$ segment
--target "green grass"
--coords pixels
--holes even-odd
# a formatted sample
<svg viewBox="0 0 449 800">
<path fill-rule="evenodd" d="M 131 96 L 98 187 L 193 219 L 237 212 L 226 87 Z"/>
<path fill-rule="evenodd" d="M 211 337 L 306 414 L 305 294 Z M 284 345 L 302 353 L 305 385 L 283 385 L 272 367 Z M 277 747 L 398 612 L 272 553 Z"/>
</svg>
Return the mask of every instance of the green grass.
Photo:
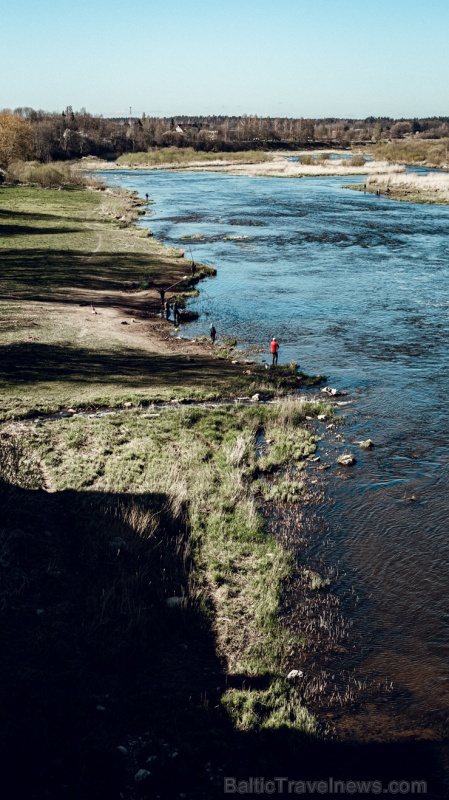
<svg viewBox="0 0 449 800">
<path fill-rule="evenodd" d="M 1 625 L 10 646 L 0 669 L 0 699 L 7 712 L 0 727 L 0 745 L 14 760 L 18 741 L 22 753 L 39 764 L 37 783 L 54 780 L 53 761 L 60 760 L 66 773 L 82 774 L 81 783 L 88 786 L 117 782 L 116 773 L 97 773 L 97 762 L 106 763 L 128 735 L 146 731 L 135 753 L 139 766 L 145 767 L 146 757 L 162 749 L 156 767 L 167 781 L 168 764 L 161 758 L 165 747 L 183 754 L 169 769 L 184 788 L 212 749 L 222 764 L 248 742 L 235 743 L 238 734 L 291 731 L 291 746 L 302 746 L 302 737 L 316 734 L 316 721 L 303 705 L 299 689 L 285 678 L 287 659 L 293 647 L 300 648 L 303 640 L 282 625 L 282 595 L 296 567 L 292 558 L 265 529 L 252 491 L 257 464 L 256 433 L 271 428 L 272 437 L 300 432 L 299 423 L 306 411 L 297 401 L 268 407 L 222 406 L 218 408 L 188 407 L 159 414 L 123 410 L 105 418 L 76 417 L 21 426 L 19 434 L 11 424 L 0 437 L 0 492 L 4 521 L 0 537 L 2 581 Z M 26 717 L 13 705 L 16 692 L 28 698 Z M 168 609 L 166 598 L 185 597 L 183 608 Z"/>
<path fill-rule="evenodd" d="M 133 213 L 125 197 L 81 189 L 66 191 L 11 187 L 0 189 L 0 223 L 5 233 L 2 260 L 0 319 L 2 339 L 0 414 L 4 420 L 65 408 L 115 407 L 115 413 L 105 417 L 74 416 L 54 420 L 4 423 L 0 437 L 0 497 L 5 525 L 0 532 L 1 620 L 9 655 L 0 668 L 0 693 L 5 713 L 0 731 L 0 749 L 11 766 L 26 753 L 34 783 L 57 794 L 72 777 L 60 777 L 53 764 L 62 763 L 64 776 L 78 775 L 83 788 L 95 786 L 99 796 L 107 796 L 110 785 L 125 785 L 130 776 L 116 777 L 116 746 L 138 733 L 132 756 L 140 767 L 157 752 L 152 781 L 174 779 L 176 792 L 193 783 L 207 753 L 230 765 L 235 748 L 249 747 L 236 736 L 290 731 L 294 748 L 316 731 L 316 722 L 303 706 L 299 690 L 284 678 L 288 654 L 304 641 L 281 624 L 283 594 L 295 570 L 295 562 L 264 526 L 259 504 L 275 486 L 275 503 L 302 502 L 308 494 L 283 474 L 290 464 L 299 468 L 318 440 L 301 426 L 306 416 L 323 412 L 324 405 L 290 401 L 269 405 L 188 406 L 159 412 L 148 405 L 155 400 L 259 394 L 269 396 L 292 390 L 308 380 L 293 364 L 270 370 L 209 357 L 156 354 L 88 329 L 93 323 L 86 311 L 86 331 L 80 336 L 78 308 L 92 296 L 116 303 L 125 317 L 136 319 L 142 280 L 175 281 L 184 269 L 159 246 L 118 225 L 123 203 Z M 268 448 L 260 459 L 255 441 L 264 434 Z M 169 597 L 186 598 L 182 608 L 168 608 Z M 173 749 L 181 755 L 174 768 L 165 755 Z M 258 477 L 263 469 L 271 476 L 261 492 Z M 21 713 L 16 698 L 27 697 L 26 714 Z M 151 782 L 148 796 L 159 793 Z"/>
<path fill-rule="evenodd" d="M 122 221 L 123 217 L 132 221 L 137 205 L 127 194 L 78 188 L 69 190 L 45 189 L 21 186 L 0 188 L 0 320 L 1 352 L 0 417 L 22 416 L 34 412 L 48 412 L 70 407 L 81 408 L 120 406 L 124 402 L 166 401 L 177 398 L 208 399 L 260 391 L 270 394 L 298 387 L 297 369 L 283 368 L 268 372 L 256 367 L 250 369 L 205 355 L 188 361 L 184 355 L 152 353 L 137 337 L 135 347 L 125 343 L 97 325 L 89 305 L 93 302 L 100 316 L 112 308 L 138 332 L 145 329 L 145 314 L 156 315 L 160 306 L 158 298 L 149 299 L 140 289 L 154 285 L 171 285 L 183 278 L 187 262 L 173 256 L 157 241 L 139 236 L 137 230 Z M 215 272 L 212 268 L 199 266 L 194 283 Z M 190 280 L 185 283 L 187 295 L 197 291 Z"/>
<path fill-rule="evenodd" d="M 285 644 L 278 618 L 283 585 L 291 571 L 290 558 L 275 541 L 264 533 L 252 486 L 252 477 L 264 463 L 256 454 L 256 432 L 262 429 L 270 436 L 270 470 L 280 469 L 292 461 L 299 462 L 316 449 L 316 437 L 300 427 L 294 413 L 286 417 L 284 404 L 272 407 L 222 406 L 212 410 L 199 407 L 164 412 L 157 416 L 147 416 L 141 412 L 121 412 L 94 421 L 83 416 L 34 427 L 30 438 L 57 490 L 110 494 L 167 495 L 171 513 L 176 517 L 183 508 L 188 510 L 191 541 L 195 554 L 189 589 L 208 607 L 211 599 L 219 617 L 226 617 L 226 624 L 215 623 L 219 650 L 230 672 L 262 673 L 279 669 Z M 289 402 L 299 417 L 305 415 L 301 403 Z M 242 613 L 245 620 L 244 632 L 240 625 Z"/>
<path fill-rule="evenodd" d="M 135 229 L 123 229 L 119 224 L 123 215 L 129 214 L 128 223 L 135 219 L 135 205 L 126 194 L 117 194 L 80 188 L 62 190 L 25 187 L 0 187 L 0 223 L 2 266 L 1 281 L 2 299 L 16 295 L 44 300 L 55 299 L 75 302 L 86 299 L 82 292 L 127 289 L 135 282 L 146 277 L 154 281 L 181 277 L 183 267 L 165 254 L 163 246 L 155 240 L 140 237 Z"/>
</svg>

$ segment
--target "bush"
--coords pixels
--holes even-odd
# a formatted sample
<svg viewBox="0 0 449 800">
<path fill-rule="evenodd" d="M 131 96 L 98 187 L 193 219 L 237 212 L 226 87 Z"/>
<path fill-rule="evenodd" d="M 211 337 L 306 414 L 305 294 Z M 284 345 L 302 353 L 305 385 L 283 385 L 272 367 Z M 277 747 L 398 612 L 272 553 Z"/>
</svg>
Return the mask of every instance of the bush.
<svg viewBox="0 0 449 800">
<path fill-rule="evenodd" d="M 366 159 L 361 155 L 355 155 L 350 159 L 348 159 L 347 164 L 349 166 L 358 167 L 362 167 L 366 164 Z"/>
<path fill-rule="evenodd" d="M 36 161 L 31 162 L 17 161 L 10 165 L 7 173 L 7 177 L 9 181 L 36 185 L 45 188 L 56 188 L 68 185 L 77 185 L 82 186 L 87 184 L 90 181 L 80 173 L 72 170 L 70 166 L 57 162 L 49 164 L 42 164 Z"/>
</svg>

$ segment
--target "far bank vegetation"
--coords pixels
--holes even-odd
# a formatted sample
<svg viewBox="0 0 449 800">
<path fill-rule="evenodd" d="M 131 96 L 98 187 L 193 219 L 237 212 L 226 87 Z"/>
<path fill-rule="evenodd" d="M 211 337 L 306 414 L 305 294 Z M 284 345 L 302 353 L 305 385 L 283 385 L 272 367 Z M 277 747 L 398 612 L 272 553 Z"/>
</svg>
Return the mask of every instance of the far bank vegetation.
<svg viewBox="0 0 449 800">
<path fill-rule="evenodd" d="M 146 152 L 128 153 L 124 154 L 117 159 L 117 165 L 129 167 L 144 166 L 159 166 L 164 167 L 195 162 L 214 162 L 219 161 L 232 162 L 257 163 L 270 159 L 269 155 L 261 151 L 252 150 L 232 152 L 210 152 L 198 151 L 191 147 L 181 148 L 174 146 L 163 148 L 151 148 Z"/>
<path fill-rule="evenodd" d="M 172 147 L 215 153 L 260 150 L 328 149 L 363 147 L 369 150 L 391 144 L 388 152 L 378 154 L 390 160 L 390 149 L 404 144 L 408 161 L 422 155 L 422 150 L 415 154 L 415 147 L 428 148 L 432 158 L 425 156 L 429 164 L 442 165 L 441 154 L 447 159 L 445 143 L 449 138 L 449 117 L 433 117 L 417 119 L 395 119 L 387 117 L 369 117 L 362 119 L 336 118 L 315 118 L 261 117 L 254 115 L 231 116 L 219 115 L 165 117 L 126 115 L 111 118 L 90 114 L 84 107 L 78 111 L 69 106 L 60 112 L 52 112 L 26 107 L 0 111 L 0 168 L 4 168 L 14 159 L 33 159 L 41 162 L 76 159 L 92 156 L 113 160 L 126 153 L 134 154 L 156 148 L 168 149 Z M 441 143 L 444 149 L 433 152 L 435 147 Z M 395 152 L 391 159 L 396 160 L 402 156 Z"/>
<path fill-rule="evenodd" d="M 410 139 L 391 141 L 376 145 L 372 152 L 376 158 L 383 159 L 391 162 L 395 162 L 413 164 L 420 164 L 438 168 L 449 164 L 448 158 L 449 138 L 433 139 L 419 139 L 414 137 Z"/>
</svg>

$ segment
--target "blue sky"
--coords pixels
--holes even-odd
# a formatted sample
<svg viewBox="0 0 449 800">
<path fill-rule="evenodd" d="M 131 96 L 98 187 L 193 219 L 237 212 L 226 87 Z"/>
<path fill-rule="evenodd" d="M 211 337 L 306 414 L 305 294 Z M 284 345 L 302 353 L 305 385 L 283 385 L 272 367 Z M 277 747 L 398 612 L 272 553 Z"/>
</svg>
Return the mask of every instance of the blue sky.
<svg viewBox="0 0 449 800">
<path fill-rule="evenodd" d="M 95 114 L 136 114 L 162 115 L 199 114 L 256 114 L 262 116 L 344 117 L 449 115 L 449 0 L 255 0 L 137 0 L 127 3 L 114 0 L 13 0 L 0 0 L 0 108 L 28 106 L 56 112 L 71 104 L 76 111 L 82 107 Z"/>
</svg>

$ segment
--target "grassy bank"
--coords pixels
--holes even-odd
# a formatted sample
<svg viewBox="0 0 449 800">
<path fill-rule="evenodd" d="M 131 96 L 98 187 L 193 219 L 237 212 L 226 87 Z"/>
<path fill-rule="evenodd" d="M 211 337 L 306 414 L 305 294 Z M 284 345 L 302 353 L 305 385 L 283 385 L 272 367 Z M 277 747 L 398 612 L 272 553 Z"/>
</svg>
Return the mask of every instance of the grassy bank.
<svg viewBox="0 0 449 800">
<path fill-rule="evenodd" d="M 190 264 L 135 227 L 131 223 L 146 208 L 125 193 L 74 188 L 59 190 L 20 186 L 0 188 L 1 271 L 0 278 L 0 325 L 2 356 L 1 363 L 0 414 L 20 416 L 34 410 L 45 412 L 73 406 L 77 408 L 115 406 L 123 403 L 180 398 L 202 399 L 248 392 L 270 384 L 270 377 L 218 359 L 214 351 L 203 347 L 200 353 L 169 337 L 170 325 L 157 317 L 160 307 L 159 287 L 176 285 L 176 293 L 192 289 L 199 280 L 215 273 L 212 268 L 200 266 L 194 278 L 183 279 Z M 273 378 L 273 389 L 296 384 L 296 375 L 280 370 Z"/>
<path fill-rule="evenodd" d="M 360 191 L 367 191 L 373 193 L 379 192 L 383 195 L 395 200 L 418 203 L 440 204 L 445 205 L 449 204 L 449 173 L 430 173 L 426 175 L 408 174 L 399 175 L 381 174 L 367 177 L 366 188 L 362 185 L 352 185 L 345 187 Z"/>
<path fill-rule="evenodd" d="M 187 788 L 193 798 L 200 785 L 222 793 L 221 772 L 270 758 L 274 735 L 293 757 L 316 732 L 316 722 L 303 705 L 300 684 L 287 680 L 287 661 L 306 641 L 282 625 L 282 596 L 296 569 L 293 559 L 267 530 L 260 511 L 268 503 L 308 503 L 305 461 L 316 449 L 317 437 L 304 420 L 328 410 L 323 404 L 282 403 L 158 410 L 151 402 L 161 400 L 280 393 L 307 381 L 293 365 L 271 370 L 247 364 L 235 364 L 202 343 L 194 353 L 169 336 L 170 325 L 159 318 L 159 287 L 175 284 L 180 292 L 214 271 L 203 267 L 185 279 L 185 264 L 131 225 L 144 206 L 126 194 L 75 187 L 57 190 L 21 186 L 0 189 L 0 225 L 3 233 L 0 307 L 1 373 L 0 491 L 3 516 L 0 545 L 3 580 L 0 613 L 8 654 L 0 668 L 3 715 L 0 738 L 4 780 L 12 797 L 33 791 L 36 796 L 100 797 L 118 787 L 133 798 L 134 775 L 145 769 L 140 795 L 168 797 Z M 17 421 L 26 415 L 71 407 L 66 419 Z M 118 409 L 104 417 L 79 416 L 75 410 L 100 406 Z M 30 768 L 25 774 L 19 768 L 24 759 Z M 257 448 L 264 437 L 263 455 Z"/>
<path fill-rule="evenodd" d="M 171 325 L 160 319 L 160 287 L 174 286 L 178 298 L 191 291 L 201 279 L 216 274 L 213 268 L 198 264 L 194 279 L 189 274 L 190 263 L 131 224 L 146 207 L 126 193 L 75 188 L 60 191 L 22 186 L 0 188 L 1 273 L 0 278 L 0 327 L 2 356 L 0 370 L 0 417 L 21 416 L 33 412 L 49 412 L 67 408 L 94 408 L 172 399 L 209 399 L 246 393 L 282 391 L 298 386 L 297 372 L 286 367 L 267 373 L 264 369 L 232 364 L 206 345 L 194 347 L 170 337 Z"/>
<path fill-rule="evenodd" d="M 260 151 L 213 152 L 196 151 L 191 147 L 181 148 L 173 147 L 165 148 L 150 148 L 147 152 L 129 153 L 124 154 L 117 159 L 116 164 L 121 167 L 173 167 L 195 163 L 225 162 L 229 164 L 236 163 L 256 163 L 268 161 L 270 157 L 267 153 Z"/>
<path fill-rule="evenodd" d="M 288 463 L 300 468 L 317 445 L 313 432 L 302 427 L 306 417 L 323 411 L 324 406 L 291 402 L 275 406 L 188 408 L 160 413 L 119 412 L 101 419 L 78 417 L 45 423 L 9 424 L 0 436 L 1 461 L 0 490 L 4 519 L 1 535 L 2 601 L 0 612 L 9 652 L 0 669 L 3 718 L 0 734 L 4 781 L 12 780 L 19 796 L 28 788 L 57 797 L 63 786 L 66 797 L 99 797 L 112 790 L 124 790 L 140 768 L 148 771 L 140 788 L 143 797 L 172 797 L 174 792 L 194 793 L 206 786 L 210 796 L 222 795 L 222 769 L 232 774 L 286 752 L 297 759 L 317 725 L 302 703 L 300 684 L 287 680 L 286 659 L 307 642 L 281 626 L 282 595 L 295 570 L 294 561 L 264 529 L 257 505 L 262 501 L 261 476 L 272 486 L 287 480 L 279 470 Z M 256 453 L 256 439 L 263 432 L 271 443 L 262 460 Z M 302 503 L 307 501 L 307 477 L 301 469 Z M 29 764 L 29 776 L 16 773 L 22 758 Z"/>
</svg>

